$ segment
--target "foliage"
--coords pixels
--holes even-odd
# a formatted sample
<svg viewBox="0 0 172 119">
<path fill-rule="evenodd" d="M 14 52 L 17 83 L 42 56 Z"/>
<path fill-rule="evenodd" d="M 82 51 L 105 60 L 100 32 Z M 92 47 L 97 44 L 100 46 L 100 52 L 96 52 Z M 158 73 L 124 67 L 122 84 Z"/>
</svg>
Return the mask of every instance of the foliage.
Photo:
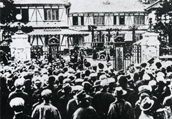
<svg viewBox="0 0 172 119">
<path fill-rule="evenodd" d="M 1 15 L 1 20 L 0 18 L 1 21 L 0 22 L 3 24 L 9 24 L 9 23 L 14 21 L 15 19 L 14 13 L 15 9 L 15 7 L 12 0 L 0 0 L 4 5 L 4 7 L 0 9 Z"/>
</svg>

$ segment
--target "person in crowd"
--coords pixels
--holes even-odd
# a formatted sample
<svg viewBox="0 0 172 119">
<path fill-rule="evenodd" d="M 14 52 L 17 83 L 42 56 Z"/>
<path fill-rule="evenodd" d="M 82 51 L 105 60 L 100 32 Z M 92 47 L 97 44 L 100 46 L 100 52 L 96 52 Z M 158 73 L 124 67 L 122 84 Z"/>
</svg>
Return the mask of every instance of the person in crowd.
<svg viewBox="0 0 172 119">
<path fill-rule="evenodd" d="M 14 84 L 15 88 L 15 90 L 9 94 L 8 98 L 8 102 L 12 101 L 10 100 L 17 97 L 20 97 L 24 99 L 25 103 L 25 105 L 28 109 L 28 112 L 31 108 L 30 105 L 31 107 L 30 99 L 27 93 L 25 92 L 24 91 L 24 87 L 25 89 L 24 84 L 24 79 L 22 78 L 15 80 Z"/>
<path fill-rule="evenodd" d="M 97 92 L 96 93 L 94 97 L 93 98 L 92 105 L 95 109 L 99 115 L 101 119 L 106 119 L 107 117 L 108 110 L 111 103 L 115 100 L 113 96 L 107 91 L 108 87 L 108 81 L 106 77 L 105 79 L 101 80 L 100 84 L 101 88 L 101 90 Z"/>
<path fill-rule="evenodd" d="M 24 112 L 25 104 L 25 102 L 23 98 L 19 97 L 16 97 L 12 99 L 11 100 L 9 104 L 12 109 L 13 109 L 14 113 L 13 119 L 31 119 L 31 117 Z"/>
<path fill-rule="evenodd" d="M 99 116 L 94 108 L 91 106 L 90 105 L 89 101 L 86 97 L 86 93 L 83 91 L 82 91 L 78 93 L 76 97 L 77 97 L 78 103 L 79 108 L 73 113 L 72 119 L 100 119 Z"/>
<path fill-rule="evenodd" d="M 171 93 L 172 63 L 161 61 L 152 61 L 156 59 L 149 60 L 148 62 L 144 62 L 140 64 L 132 64 L 127 69 L 118 71 L 110 68 L 108 64 L 101 62 L 103 61 L 94 64 L 86 58 L 82 59 L 83 58 L 77 59 L 82 55 L 75 56 L 79 53 L 79 49 L 75 49 L 72 55 L 73 59 L 68 61 L 60 56 L 48 63 L 48 59 L 39 59 L 28 61 L 11 61 L 0 70 L 1 82 L 1 105 L 3 114 L 2 115 L 2 119 L 10 119 L 17 114 L 28 115 L 33 118 L 36 119 L 44 117 L 49 118 L 71 119 L 72 118 L 84 118 L 85 114 L 89 113 L 95 116 L 87 117 L 85 118 L 98 118 L 103 119 L 128 118 L 137 119 L 146 117 L 152 119 L 163 119 L 167 117 L 170 119 L 171 101 Z M 9 103 L 15 98 L 22 98 L 24 101 L 24 107 L 16 113 L 14 107 L 10 107 Z M 80 98 L 79 92 L 84 92 L 84 98 Z M 44 110 L 45 113 L 41 113 L 40 109 Z M 20 118 L 26 116 L 17 116 Z M 21 113 L 23 109 L 23 114 Z"/>
<path fill-rule="evenodd" d="M 36 106 L 32 113 L 31 117 L 34 119 L 61 119 L 61 116 L 58 109 L 54 106 L 51 104 L 52 92 L 50 89 L 46 89 L 42 91 L 41 95 L 43 99 L 43 103 L 40 103 L 42 104 Z"/>
<path fill-rule="evenodd" d="M 67 109 L 66 111 L 67 104 L 69 101 L 70 100 L 74 97 L 73 96 L 71 92 L 72 90 L 72 88 L 69 83 L 68 83 L 64 85 L 62 91 L 63 89 L 64 95 L 63 94 L 57 102 L 58 103 L 57 106 L 59 110 L 62 117 L 62 119 L 67 119 Z"/>
<path fill-rule="evenodd" d="M 150 108 L 152 108 L 154 104 L 154 100 L 150 99 L 149 97 L 145 97 L 142 101 L 140 105 L 140 109 L 142 110 L 140 115 L 138 119 L 154 119 L 152 109 Z"/>
<path fill-rule="evenodd" d="M 109 108 L 108 115 L 107 114 L 108 118 L 109 119 L 135 119 L 135 115 L 134 110 L 130 103 L 129 102 L 124 100 L 123 97 L 123 96 L 127 94 L 127 91 L 123 90 L 122 87 L 118 86 L 120 87 L 116 87 L 114 94 L 114 95 L 116 98 L 116 100 L 112 103 L 111 104 Z"/>
</svg>

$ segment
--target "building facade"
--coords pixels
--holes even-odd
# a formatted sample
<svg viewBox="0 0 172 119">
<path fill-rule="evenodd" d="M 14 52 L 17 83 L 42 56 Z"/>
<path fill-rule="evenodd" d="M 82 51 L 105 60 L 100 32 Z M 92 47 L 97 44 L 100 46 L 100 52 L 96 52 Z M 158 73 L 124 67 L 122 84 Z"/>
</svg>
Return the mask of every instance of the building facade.
<svg viewBox="0 0 172 119">
<path fill-rule="evenodd" d="M 28 32 L 29 37 L 28 41 L 29 41 L 32 47 L 31 46 L 32 57 L 39 57 L 44 54 L 49 54 L 55 57 L 58 52 L 61 51 L 66 48 L 70 47 L 71 43 L 71 37 L 76 36 L 81 36 L 83 37 L 89 34 L 82 32 L 82 33 L 78 31 L 74 30 L 70 30 L 68 22 L 69 20 L 68 15 L 69 17 L 69 11 L 70 3 L 62 0 L 14 0 L 14 4 L 16 7 L 16 15 L 20 14 L 22 19 L 17 21 L 22 22 L 26 24 L 26 26 L 31 26 L 33 27 L 33 31 L 29 33 Z"/>
<path fill-rule="evenodd" d="M 83 2 L 84 1 L 76 0 L 71 0 L 71 5 L 69 15 L 69 25 L 71 29 L 76 29 L 82 31 L 86 31 L 90 33 L 89 37 L 85 37 L 84 42 L 85 43 L 87 47 L 103 47 L 109 44 L 109 42 L 114 42 L 115 37 L 118 35 L 122 36 L 125 40 L 126 41 L 133 41 L 134 39 L 134 42 L 139 40 L 142 38 L 142 34 L 148 29 L 149 20 L 147 12 L 144 10 L 150 1 L 146 1 L 132 0 L 128 1 L 124 0 L 87 0 Z M 94 29 L 94 34 L 91 34 L 91 32 L 89 28 L 90 25 L 96 27 L 96 29 Z M 134 32 L 134 36 L 136 37 L 133 37 L 133 31 Z M 109 37 L 109 33 L 110 35 L 111 33 L 110 38 Z M 93 38 L 91 35 L 94 35 Z"/>
</svg>

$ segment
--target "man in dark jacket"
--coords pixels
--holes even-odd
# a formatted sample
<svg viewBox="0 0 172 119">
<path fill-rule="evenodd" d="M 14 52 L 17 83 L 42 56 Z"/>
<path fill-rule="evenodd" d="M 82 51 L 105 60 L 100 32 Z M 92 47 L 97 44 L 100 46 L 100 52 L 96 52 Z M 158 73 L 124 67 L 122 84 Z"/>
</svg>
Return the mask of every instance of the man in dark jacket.
<svg viewBox="0 0 172 119">
<path fill-rule="evenodd" d="M 72 119 L 100 119 L 99 116 L 96 111 L 91 105 L 90 107 L 90 104 L 87 98 L 86 99 L 86 95 L 85 91 L 80 91 L 82 92 L 79 92 L 77 96 L 78 104 L 79 108 L 75 111 L 72 117 Z"/>
<path fill-rule="evenodd" d="M 117 87 L 114 93 L 115 97 L 116 95 L 117 97 L 116 101 L 115 101 L 110 105 L 108 113 L 108 119 L 135 119 L 135 116 L 134 111 L 131 105 L 128 101 L 126 101 L 121 97 L 127 93 L 126 91 L 121 88 L 123 87 Z"/>
<path fill-rule="evenodd" d="M 32 116 L 30 116 L 34 119 L 61 119 L 61 116 L 57 108 L 51 104 L 51 100 L 50 102 L 52 95 L 52 91 L 50 89 L 46 89 L 42 91 L 41 95 L 43 98 L 43 103 L 39 104 L 41 105 L 36 106 L 32 113 Z"/>
</svg>

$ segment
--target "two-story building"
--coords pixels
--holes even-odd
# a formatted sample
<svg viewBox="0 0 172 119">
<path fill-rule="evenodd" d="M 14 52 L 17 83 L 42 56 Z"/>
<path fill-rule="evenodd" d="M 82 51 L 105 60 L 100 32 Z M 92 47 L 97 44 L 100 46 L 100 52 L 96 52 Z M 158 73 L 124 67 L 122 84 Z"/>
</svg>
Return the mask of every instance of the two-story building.
<svg viewBox="0 0 172 119">
<path fill-rule="evenodd" d="M 36 56 L 42 55 L 42 53 L 54 54 L 54 55 L 58 53 L 58 51 L 65 49 L 63 48 L 68 48 L 70 43 L 71 37 L 76 36 L 83 36 L 88 35 L 88 33 L 76 31 L 77 30 L 71 30 L 70 31 L 68 21 L 69 23 L 69 17 L 68 19 L 69 13 L 70 3 L 64 0 L 14 0 L 14 4 L 16 7 L 16 12 L 15 10 L 16 15 L 19 14 L 21 15 L 21 22 L 26 23 L 27 26 L 31 26 L 33 27 L 33 31 L 28 34 L 29 36 L 29 41 L 32 47 L 31 48 L 32 54 L 38 55 Z"/>
<path fill-rule="evenodd" d="M 73 41 L 81 45 L 85 44 L 86 47 L 103 47 L 109 43 L 107 42 L 114 42 L 114 38 L 116 37 L 118 31 L 120 36 L 124 37 L 125 41 L 133 41 L 131 40 L 137 41 L 141 39 L 143 33 L 147 30 L 149 22 L 148 15 L 145 11 L 145 7 L 150 3 L 150 0 L 83 0 L 85 1 L 77 0 L 70 0 L 71 4 L 69 15 L 69 24 L 71 29 L 76 29 L 82 31 L 91 33 L 90 34 L 90 35 L 84 38 L 79 36 L 74 37 Z M 92 25 L 90 26 L 94 26 L 98 27 L 94 29 L 94 33 L 92 38 L 92 34 L 88 26 Z M 110 30 L 111 37 L 109 41 L 109 39 L 107 34 L 109 34 L 108 30 Z M 133 32 L 135 33 L 134 38 L 133 36 Z"/>
</svg>

